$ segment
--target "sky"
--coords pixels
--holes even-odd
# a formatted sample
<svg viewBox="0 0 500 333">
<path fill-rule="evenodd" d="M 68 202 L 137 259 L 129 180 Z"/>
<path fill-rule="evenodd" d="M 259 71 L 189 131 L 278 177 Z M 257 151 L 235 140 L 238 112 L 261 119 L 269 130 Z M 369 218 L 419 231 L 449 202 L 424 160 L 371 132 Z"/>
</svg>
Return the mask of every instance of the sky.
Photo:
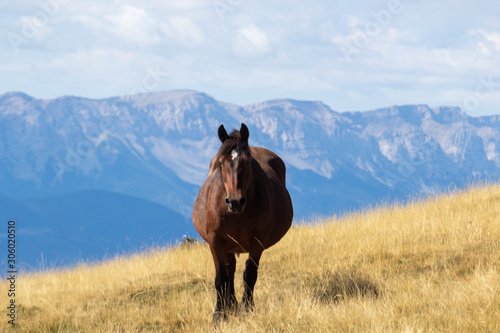
<svg viewBox="0 0 500 333">
<path fill-rule="evenodd" d="M 99 98 L 173 89 L 191 89 L 206 93 L 221 101 L 244 105 L 280 98 L 321 101 L 336 111 L 360 111 L 395 105 L 424 104 L 431 106 L 459 106 L 471 116 L 500 114 L 500 2 L 496 0 L 398 0 L 374 1 L 280 0 L 271 1 L 249 0 L 171 0 L 157 1 L 108 0 L 25 0 L 21 1 L 3 1 L 0 5 L 2 16 L 0 23 L 0 94 L 11 91 L 21 91 L 37 98 L 54 98 L 65 95 Z"/>
</svg>

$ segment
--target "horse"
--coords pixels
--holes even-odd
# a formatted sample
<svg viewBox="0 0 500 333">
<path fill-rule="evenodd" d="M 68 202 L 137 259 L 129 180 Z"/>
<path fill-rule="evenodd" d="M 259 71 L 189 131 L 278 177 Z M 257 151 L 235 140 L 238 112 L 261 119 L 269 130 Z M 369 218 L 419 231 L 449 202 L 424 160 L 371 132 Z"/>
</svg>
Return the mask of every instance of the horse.
<svg viewBox="0 0 500 333">
<path fill-rule="evenodd" d="M 215 267 L 215 288 L 217 292 L 217 299 L 213 317 L 214 323 L 227 318 L 227 313 L 234 312 L 239 308 L 235 297 L 234 280 L 236 261 L 235 254 L 248 253 L 243 276 L 244 290 L 240 308 L 245 311 L 254 310 L 253 290 L 256 283 L 259 264 L 263 251 L 275 244 L 286 234 L 292 224 L 293 210 L 291 198 L 286 188 L 286 166 L 279 156 L 267 149 L 260 147 L 252 147 L 248 146 L 249 130 L 243 122 L 239 131 L 234 130 L 228 135 L 223 125 L 219 126 L 218 133 L 221 145 L 217 153 L 211 160 L 207 178 L 201 187 L 194 204 L 192 217 L 195 228 L 203 239 L 209 244 Z"/>
</svg>

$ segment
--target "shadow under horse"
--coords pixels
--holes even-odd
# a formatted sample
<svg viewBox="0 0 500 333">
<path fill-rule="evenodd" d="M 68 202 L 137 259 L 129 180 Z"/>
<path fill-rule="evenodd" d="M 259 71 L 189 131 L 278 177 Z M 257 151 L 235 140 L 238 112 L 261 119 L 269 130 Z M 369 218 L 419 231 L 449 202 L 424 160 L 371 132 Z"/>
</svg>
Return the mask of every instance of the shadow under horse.
<svg viewBox="0 0 500 333">
<path fill-rule="evenodd" d="M 218 133 L 221 144 L 219 151 L 211 160 L 208 176 L 199 192 L 193 207 L 193 221 L 195 227 L 203 239 L 209 244 L 216 270 L 215 285 L 217 293 L 217 301 L 214 313 L 214 322 L 218 321 L 237 308 L 234 285 L 234 278 L 236 263 L 235 253 L 249 253 L 243 276 L 244 290 L 241 306 L 247 311 L 254 308 L 253 292 L 256 281 L 260 258 L 264 250 L 277 243 L 286 233 L 292 224 L 293 210 L 291 199 L 285 185 L 286 166 L 279 156 L 267 149 L 259 147 L 248 147 L 249 130 L 245 124 L 241 124 L 240 131 L 235 130 L 228 135 L 223 125 L 219 126 Z"/>
</svg>

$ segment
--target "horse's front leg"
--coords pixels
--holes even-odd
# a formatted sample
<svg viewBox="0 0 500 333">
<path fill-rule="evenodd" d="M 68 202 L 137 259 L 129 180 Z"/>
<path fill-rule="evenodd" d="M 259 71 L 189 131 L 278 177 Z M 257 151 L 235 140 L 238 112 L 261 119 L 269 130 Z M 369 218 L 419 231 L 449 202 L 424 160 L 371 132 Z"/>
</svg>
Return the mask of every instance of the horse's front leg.
<svg viewBox="0 0 500 333">
<path fill-rule="evenodd" d="M 218 250 L 211 246 L 211 250 L 213 257 L 216 274 L 215 277 L 215 287 L 217 294 L 217 300 L 213 316 L 214 323 L 218 322 L 226 317 L 226 298 L 229 281 L 226 269 L 226 255 Z"/>
<path fill-rule="evenodd" d="M 262 250 L 257 250 L 257 251 L 249 253 L 249 257 L 246 262 L 245 269 L 243 277 L 244 283 L 244 292 L 242 302 L 245 311 L 252 310 L 254 306 L 253 293 L 255 284 L 257 280 L 257 274 L 260 258 L 262 254 Z"/>
<path fill-rule="evenodd" d="M 228 278 L 228 282 L 226 294 L 226 306 L 230 311 L 235 310 L 237 306 L 237 302 L 235 294 L 234 282 L 234 278 L 236 266 L 236 259 L 234 253 L 228 253 L 226 256 L 226 271 Z"/>
</svg>

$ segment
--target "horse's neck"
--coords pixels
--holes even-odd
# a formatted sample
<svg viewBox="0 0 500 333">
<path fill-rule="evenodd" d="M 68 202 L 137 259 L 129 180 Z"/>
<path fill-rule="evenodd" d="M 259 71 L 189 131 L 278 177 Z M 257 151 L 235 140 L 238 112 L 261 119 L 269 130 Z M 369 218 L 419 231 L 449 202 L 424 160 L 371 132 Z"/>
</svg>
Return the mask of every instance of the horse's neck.
<svg viewBox="0 0 500 333">
<path fill-rule="evenodd" d="M 248 188 L 247 189 L 247 195 L 248 199 L 257 199 L 262 200 L 267 195 L 268 191 L 268 184 L 266 180 L 266 175 L 264 171 L 258 162 L 254 160 L 252 167 L 252 179 Z"/>
<path fill-rule="evenodd" d="M 210 163 L 208 175 L 209 176 L 215 171 L 218 169 L 218 157 L 216 156 L 214 156 L 211 161 Z"/>
</svg>

